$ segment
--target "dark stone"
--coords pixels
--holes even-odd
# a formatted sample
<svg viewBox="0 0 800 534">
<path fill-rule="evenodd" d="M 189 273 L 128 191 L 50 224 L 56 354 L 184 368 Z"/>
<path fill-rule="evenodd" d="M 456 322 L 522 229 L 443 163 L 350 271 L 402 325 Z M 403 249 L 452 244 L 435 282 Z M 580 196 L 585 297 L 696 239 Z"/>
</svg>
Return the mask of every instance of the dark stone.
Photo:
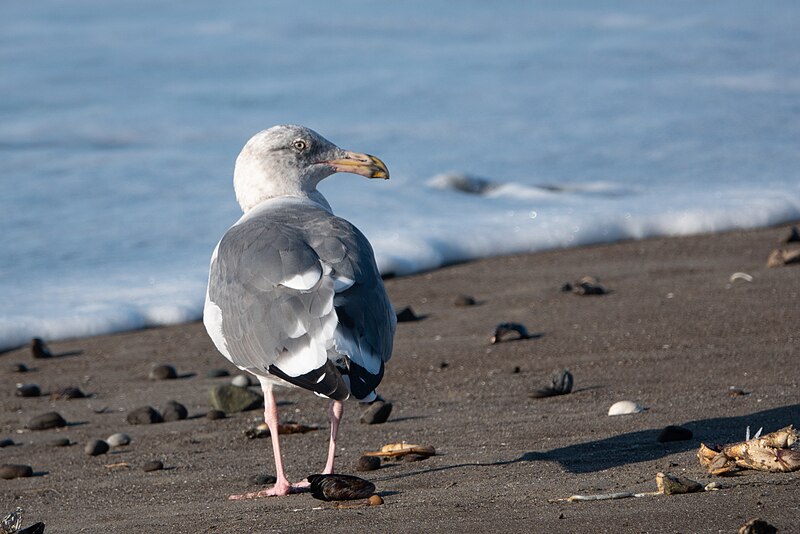
<svg viewBox="0 0 800 534">
<path fill-rule="evenodd" d="M 0 440 L 0 448 L 4 448 L 9 446 L 13 446 L 14 444 L 13 440 L 9 438 L 4 439 Z"/>
<path fill-rule="evenodd" d="M 358 459 L 356 467 L 356 471 L 371 471 L 379 469 L 381 465 L 381 462 L 380 458 L 373 456 L 369 456 L 363 455 Z"/>
<path fill-rule="evenodd" d="M 166 404 L 162 412 L 164 422 L 169 422 L 183 420 L 188 417 L 188 411 L 185 406 L 173 400 L 169 400 Z"/>
<path fill-rule="evenodd" d="M 129 424 L 150 424 L 163 422 L 163 418 L 159 412 L 150 406 L 142 406 L 128 413 L 126 419 Z"/>
<path fill-rule="evenodd" d="M 740 527 L 738 531 L 739 534 L 775 534 L 778 532 L 777 528 L 765 521 L 757 518 L 753 518 Z"/>
<path fill-rule="evenodd" d="M 519 366 L 515 366 L 512 370 L 512 374 L 519 374 L 521 371 L 521 367 Z"/>
<path fill-rule="evenodd" d="M 455 300 L 454 303 L 455 306 L 462 307 L 474 306 L 476 304 L 476 300 L 472 296 L 466 295 L 458 295 Z"/>
<path fill-rule="evenodd" d="M 27 372 L 30 370 L 29 369 L 25 364 L 20 362 L 17 362 L 10 365 L 11 372 L 22 373 Z"/>
<path fill-rule="evenodd" d="M 251 476 L 248 480 L 251 485 L 255 485 L 259 486 L 270 485 L 274 484 L 278 480 L 275 476 L 267 474 L 258 474 Z"/>
<path fill-rule="evenodd" d="M 388 418 L 392 410 L 392 404 L 381 400 L 376 400 L 370 404 L 368 408 L 361 414 L 360 422 L 364 424 L 380 424 L 385 422 Z"/>
<path fill-rule="evenodd" d="M 515 339 L 527 339 L 531 337 L 524 325 L 517 323 L 506 322 L 498 324 L 496 327 L 493 334 L 490 339 L 491 344 L 495 344 L 504 341 Z"/>
<path fill-rule="evenodd" d="M 420 320 L 420 319 L 414 312 L 412 308 L 408 306 L 396 313 L 397 318 L 397 322 L 412 322 Z"/>
<path fill-rule="evenodd" d="M 230 376 L 230 372 L 228 370 L 224 369 L 211 369 L 206 373 L 206 377 L 209 378 L 213 378 L 226 377 Z"/>
<path fill-rule="evenodd" d="M 785 243 L 800 242 L 800 232 L 796 226 L 791 229 L 789 234 L 783 241 L 783 243 Z"/>
<path fill-rule="evenodd" d="M 156 460 L 154 461 L 149 461 L 145 463 L 142 467 L 143 471 L 148 472 L 163 470 L 164 466 L 163 462 Z"/>
<path fill-rule="evenodd" d="M 225 412 L 216 409 L 212 409 L 208 411 L 206 415 L 207 419 L 212 420 L 224 419 L 226 416 Z"/>
<path fill-rule="evenodd" d="M 85 454 L 92 456 L 102 455 L 108 452 L 110 448 L 108 443 L 106 441 L 102 440 L 95 439 L 88 442 L 84 449 Z"/>
<path fill-rule="evenodd" d="M 670 425 L 666 427 L 662 430 L 657 438 L 658 442 L 662 443 L 666 442 L 683 441 L 689 440 L 693 438 L 693 434 L 691 430 L 683 427 Z"/>
<path fill-rule="evenodd" d="M 355 476 L 336 474 L 315 474 L 306 477 L 310 484 L 310 490 L 314 498 L 326 501 L 333 501 L 363 499 L 367 498 L 373 494 L 375 490 L 375 484 Z"/>
<path fill-rule="evenodd" d="M 31 418 L 27 426 L 31 430 L 43 430 L 62 427 L 66 426 L 66 422 L 62 416 L 56 412 L 48 412 Z"/>
<path fill-rule="evenodd" d="M 41 338 L 33 338 L 31 344 L 31 349 L 33 357 L 39 359 L 43 359 L 52 358 L 53 354 Z"/>
<path fill-rule="evenodd" d="M 567 282 L 563 284 L 560 289 L 563 292 L 571 292 L 573 291 L 573 287 L 572 283 L 568 282 Z"/>
<path fill-rule="evenodd" d="M 566 369 L 554 371 L 551 376 L 549 385 L 535 390 L 528 394 L 530 398 L 542 398 L 567 394 L 571 392 L 574 384 L 574 378 L 570 371 Z"/>
<path fill-rule="evenodd" d="M 41 393 L 40 387 L 36 384 L 17 384 L 17 388 L 15 394 L 20 397 L 40 397 Z"/>
<path fill-rule="evenodd" d="M 30 477 L 33 475 L 33 470 L 31 466 L 18 464 L 5 464 L 0 467 L 0 478 L 8 480 L 17 478 Z"/>
<path fill-rule="evenodd" d="M 86 397 L 85 393 L 77 387 L 70 386 L 63 389 L 52 396 L 55 399 L 66 400 L 84 398 Z"/>
<path fill-rule="evenodd" d="M 603 295 L 607 293 L 607 290 L 601 285 L 588 282 L 583 282 L 573 287 L 573 293 L 579 295 L 583 296 L 598 295 Z"/>
<path fill-rule="evenodd" d="M 62 447 L 71 445 L 71 440 L 67 437 L 58 437 L 49 441 L 47 445 L 54 447 Z"/>
<path fill-rule="evenodd" d="M 256 394 L 247 389 L 231 385 L 220 385 L 209 390 L 209 400 L 213 408 L 220 410 L 226 413 L 235 413 L 260 408 L 263 404 L 263 395 Z"/>
<path fill-rule="evenodd" d="M 149 379 L 154 380 L 164 380 L 173 379 L 177 378 L 177 373 L 175 368 L 171 365 L 163 364 L 159 364 L 152 367 L 149 373 Z"/>
</svg>

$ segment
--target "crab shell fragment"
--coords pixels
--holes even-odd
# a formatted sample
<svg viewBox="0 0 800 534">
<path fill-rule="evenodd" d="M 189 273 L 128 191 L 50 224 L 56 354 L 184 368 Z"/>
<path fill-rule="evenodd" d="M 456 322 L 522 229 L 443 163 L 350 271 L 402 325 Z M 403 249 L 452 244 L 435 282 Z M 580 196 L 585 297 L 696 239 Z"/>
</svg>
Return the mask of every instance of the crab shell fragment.
<svg viewBox="0 0 800 534">
<path fill-rule="evenodd" d="M 415 454 L 428 457 L 436 454 L 434 447 L 407 443 L 403 442 L 384 445 L 379 451 L 373 452 L 365 452 L 364 456 L 376 456 L 386 458 L 390 458 L 403 456 L 411 454 Z"/>
<path fill-rule="evenodd" d="M 696 455 L 701 463 L 713 476 L 730 472 L 738 467 L 771 472 L 790 472 L 800 470 L 800 451 L 787 448 L 797 443 L 797 434 L 791 425 L 782 429 L 748 441 L 734 443 L 723 447 L 719 451 L 702 444 Z"/>
</svg>

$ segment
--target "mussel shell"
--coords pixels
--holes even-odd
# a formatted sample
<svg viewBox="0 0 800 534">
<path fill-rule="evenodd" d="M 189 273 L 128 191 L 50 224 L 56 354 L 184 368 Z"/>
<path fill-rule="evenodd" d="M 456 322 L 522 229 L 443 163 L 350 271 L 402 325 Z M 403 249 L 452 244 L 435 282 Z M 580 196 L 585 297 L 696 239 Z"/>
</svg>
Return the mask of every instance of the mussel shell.
<svg viewBox="0 0 800 534">
<path fill-rule="evenodd" d="M 314 498 L 325 501 L 333 501 L 363 499 L 370 497 L 375 492 L 375 485 L 368 481 L 352 475 L 334 474 L 315 474 L 306 477 L 310 484 L 311 493 Z"/>
</svg>

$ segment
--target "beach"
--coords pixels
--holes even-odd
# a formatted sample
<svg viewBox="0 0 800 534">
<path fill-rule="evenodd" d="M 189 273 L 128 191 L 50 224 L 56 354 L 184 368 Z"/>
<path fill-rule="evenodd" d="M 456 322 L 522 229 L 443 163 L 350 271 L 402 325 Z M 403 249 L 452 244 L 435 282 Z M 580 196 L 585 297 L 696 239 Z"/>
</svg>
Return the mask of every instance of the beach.
<svg viewBox="0 0 800 534">
<path fill-rule="evenodd" d="M 685 237 L 666 237 L 479 260 L 385 281 L 395 308 L 411 307 L 419 320 L 398 323 L 394 352 L 379 391 L 394 407 L 387 423 L 371 425 L 360 424 L 361 405 L 347 402 L 337 449 L 337 470 L 373 481 L 385 504 L 366 508 L 337 509 L 306 494 L 242 501 L 227 501 L 228 494 L 258 490 L 249 478 L 274 470 L 269 439 L 248 439 L 243 432 L 258 423 L 261 413 L 257 409 L 210 421 L 208 390 L 231 380 L 205 376 L 216 367 L 238 373 L 214 348 L 201 322 L 50 343 L 54 358 L 33 359 L 28 347 L 0 353 L 0 439 L 10 438 L 15 444 L 0 449 L 0 463 L 30 464 L 35 476 L 0 481 L 0 515 L 22 506 L 25 526 L 42 520 L 48 532 L 426 532 L 733 532 L 747 520 L 758 516 L 784 532 L 799 532 L 798 473 L 741 472 L 729 477 L 710 477 L 695 458 L 699 445 L 743 441 L 746 429 L 771 431 L 800 422 L 800 375 L 797 368 L 800 308 L 800 265 L 767 268 L 767 258 L 792 225 Z M 328 441 L 327 402 L 301 390 L 278 390 L 281 419 L 320 427 L 318 431 L 281 436 L 287 475 L 296 480 L 321 470 Z M 654 491 L 658 471 L 721 484 L 719 491 L 586 502 L 550 502 L 577 494 Z M 358 473 L 354 466 L 363 452 L 401 441 L 435 447 L 437 455 L 418 462 L 385 462 L 379 470 Z M 146 404 L 160 410 L 172 399 L 188 408 L 187 420 L 144 425 L 129 425 L 126 414 Z M 548 382 L 553 371 L 568 368 L 575 378 L 570 394 L 536 399 L 528 395 Z M 83 453 L 86 442 L 118 432 L 130 434 L 132 442 L 95 457 Z M 35 432 L 25 428 L 32 416 L 56 410 L 69 423 L 63 428 Z M 583 297 L 561 289 L 586 274 L 595 277 L 609 293 Z M 532 335 L 527 339 L 489 343 L 496 324 L 518 322 Z M 684 426 L 694 434 L 691 440 L 659 443 L 656 436 L 668 425 Z M 646 408 L 642 413 L 608 417 L 608 408 L 619 400 L 631 400 Z M 147 378 L 153 364 L 172 364 L 179 374 L 173 381 Z M 14 396 L 16 383 L 38 383 L 43 395 L 31 398 Z M 51 393 L 77 386 L 90 397 L 68 400 L 51 398 Z M 143 472 L 143 463 L 162 460 L 164 470 Z M 474 296 L 474 306 L 455 306 L 458 295 Z M 55 437 L 69 437 L 71 446 L 51 447 Z M 17 361 L 30 368 L 25 374 L 9 371 Z"/>
</svg>

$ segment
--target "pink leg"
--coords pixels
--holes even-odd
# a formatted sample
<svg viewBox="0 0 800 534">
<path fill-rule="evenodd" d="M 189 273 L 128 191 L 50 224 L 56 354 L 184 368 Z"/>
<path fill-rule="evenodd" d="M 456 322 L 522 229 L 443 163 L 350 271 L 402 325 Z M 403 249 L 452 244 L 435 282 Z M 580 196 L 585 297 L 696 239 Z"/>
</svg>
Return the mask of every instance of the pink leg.
<svg viewBox="0 0 800 534">
<path fill-rule="evenodd" d="M 332 401 L 330 409 L 331 426 L 331 430 L 328 454 L 326 465 L 322 474 L 333 474 L 334 470 L 334 464 L 336 444 L 336 439 L 339 425 L 343 412 L 343 403 L 340 401 Z"/>
<path fill-rule="evenodd" d="M 307 491 L 308 482 L 304 481 L 294 485 L 289 483 L 284 471 L 282 461 L 279 444 L 278 414 L 277 405 L 273 393 L 271 383 L 265 380 L 261 380 L 262 388 L 264 394 L 265 408 L 264 413 L 265 421 L 269 428 L 272 444 L 277 479 L 275 485 L 271 488 L 259 491 L 242 494 L 232 495 L 228 498 L 233 500 L 248 499 L 271 496 L 283 496 L 292 493 Z"/>
</svg>

